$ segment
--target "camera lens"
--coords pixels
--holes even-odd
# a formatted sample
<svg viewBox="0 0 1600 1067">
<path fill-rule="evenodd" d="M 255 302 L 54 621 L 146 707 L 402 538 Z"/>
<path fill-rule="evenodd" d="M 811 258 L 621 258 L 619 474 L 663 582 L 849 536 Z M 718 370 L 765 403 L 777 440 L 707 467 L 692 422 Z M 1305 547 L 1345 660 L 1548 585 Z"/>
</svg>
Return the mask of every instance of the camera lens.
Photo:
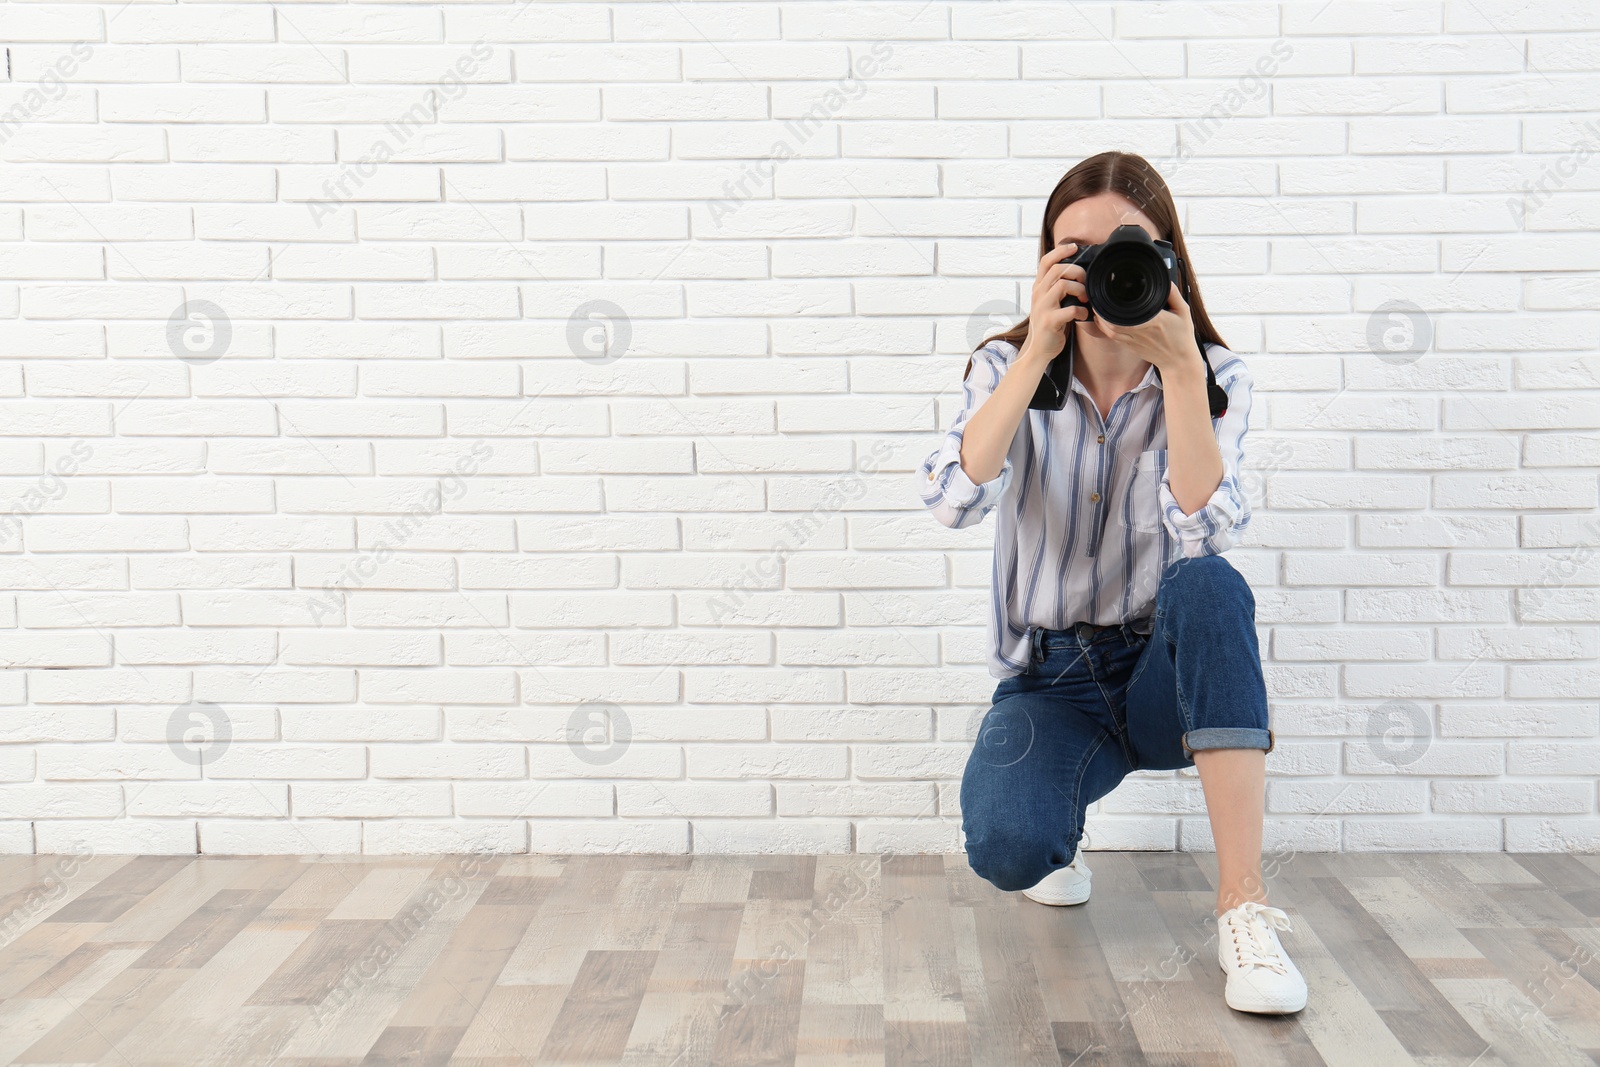
<svg viewBox="0 0 1600 1067">
<path fill-rule="evenodd" d="M 1116 325 L 1131 326 L 1149 321 L 1166 305 L 1170 275 L 1160 254 L 1149 241 L 1124 240 L 1106 248 L 1088 270 L 1087 287 L 1091 303 L 1099 316 Z"/>
<path fill-rule="evenodd" d="M 1147 276 L 1139 271 L 1123 269 L 1110 274 L 1106 284 L 1106 291 L 1111 300 L 1120 305 L 1132 305 L 1142 302 L 1149 288 Z"/>
</svg>

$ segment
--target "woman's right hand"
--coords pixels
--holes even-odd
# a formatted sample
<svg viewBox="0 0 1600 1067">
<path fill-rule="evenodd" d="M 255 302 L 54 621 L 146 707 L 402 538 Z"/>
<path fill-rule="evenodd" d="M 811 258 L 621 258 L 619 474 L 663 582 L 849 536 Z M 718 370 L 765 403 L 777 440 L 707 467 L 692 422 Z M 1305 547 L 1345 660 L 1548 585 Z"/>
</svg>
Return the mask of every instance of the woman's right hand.
<svg viewBox="0 0 1600 1067">
<path fill-rule="evenodd" d="M 1063 263 L 1063 259 L 1076 253 L 1078 245 L 1068 242 L 1052 249 L 1041 258 L 1031 297 L 1028 334 L 1021 356 L 1047 363 L 1062 352 L 1066 344 L 1066 332 L 1074 321 L 1087 321 L 1088 308 L 1081 304 L 1063 308 L 1060 303 L 1070 295 L 1087 302 L 1086 270 L 1077 264 Z"/>
<path fill-rule="evenodd" d="M 965 423 L 960 453 L 963 471 L 972 482 L 982 485 L 1002 473 L 1007 454 L 1049 362 L 1061 354 L 1072 322 L 1087 319 L 1088 309 L 1082 305 L 1062 308 L 1061 303 L 1069 294 L 1086 301 L 1085 268 L 1061 261 L 1076 252 L 1076 245 L 1069 243 L 1055 247 L 1041 258 L 1030 304 L 1029 333 L 1016 360 L 1001 376 L 997 386 Z"/>
</svg>

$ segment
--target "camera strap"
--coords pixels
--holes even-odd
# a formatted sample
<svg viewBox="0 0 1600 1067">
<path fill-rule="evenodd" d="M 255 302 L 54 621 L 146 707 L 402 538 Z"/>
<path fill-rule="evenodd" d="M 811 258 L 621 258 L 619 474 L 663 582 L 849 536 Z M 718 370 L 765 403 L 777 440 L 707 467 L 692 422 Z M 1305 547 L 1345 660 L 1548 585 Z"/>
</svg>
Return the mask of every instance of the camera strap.
<svg viewBox="0 0 1600 1067">
<path fill-rule="evenodd" d="M 1075 353 L 1075 330 L 1068 328 L 1065 349 L 1047 366 L 1029 406 L 1034 409 L 1059 410 L 1065 407 L 1070 393 L 1073 359 L 1064 357 Z M 1207 371 L 1207 394 L 1211 419 L 1221 418 L 1228 410 L 1228 395 L 1218 383 L 1207 352 L 1207 343 L 1196 331 L 1195 339 Z"/>
<path fill-rule="evenodd" d="M 1197 328 L 1195 335 L 1196 343 L 1207 369 L 1207 393 L 1211 419 L 1221 418 L 1228 410 L 1228 396 L 1218 383 L 1207 352 L 1207 342 L 1201 337 Z M 1177 261 L 1183 281 L 1183 294 L 1185 301 L 1192 305 L 1192 287 L 1190 281 L 1190 274 L 1186 263 L 1182 257 L 1177 257 Z"/>
</svg>

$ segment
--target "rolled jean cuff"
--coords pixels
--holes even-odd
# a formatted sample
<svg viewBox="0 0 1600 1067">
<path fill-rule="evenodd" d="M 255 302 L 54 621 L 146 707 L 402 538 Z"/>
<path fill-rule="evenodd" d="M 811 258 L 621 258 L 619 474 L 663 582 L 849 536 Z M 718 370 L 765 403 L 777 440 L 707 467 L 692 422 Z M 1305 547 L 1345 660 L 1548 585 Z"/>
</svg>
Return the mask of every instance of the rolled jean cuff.
<svg viewBox="0 0 1600 1067">
<path fill-rule="evenodd" d="M 1186 755 L 1198 750 L 1219 749 L 1260 748 L 1269 753 L 1276 744 L 1272 729 L 1233 727 L 1213 727 L 1187 731 L 1181 738 Z"/>
</svg>

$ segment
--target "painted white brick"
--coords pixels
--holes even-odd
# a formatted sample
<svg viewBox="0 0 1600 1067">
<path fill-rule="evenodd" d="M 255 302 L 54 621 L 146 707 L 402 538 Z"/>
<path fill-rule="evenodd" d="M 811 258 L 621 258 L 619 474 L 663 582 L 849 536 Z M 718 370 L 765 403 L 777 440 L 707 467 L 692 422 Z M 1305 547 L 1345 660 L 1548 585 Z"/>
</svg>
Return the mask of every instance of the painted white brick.
<svg viewBox="0 0 1600 1067">
<path fill-rule="evenodd" d="M 1431 851 L 1446 852 L 1521 851 L 1504 838 L 1499 819 L 1405 820 L 1401 821 L 1351 818 L 1343 821 L 1343 851 L 1359 852 Z"/>
<path fill-rule="evenodd" d="M 1282 24 L 1284 32 L 1297 36 L 1329 35 L 1378 36 L 1393 34 L 1438 34 L 1444 27 L 1442 16 L 1443 0 L 1400 0 L 1392 3 L 1379 0 L 1354 0 L 1331 7 L 1324 5 L 1321 0 L 1291 0 L 1282 5 Z"/>
<path fill-rule="evenodd" d="M 1398 623 L 1510 622 L 1509 604 L 1505 592 L 1497 589 L 1349 589 L 1344 595 L 1347 621 L 1362 623 L 1393 622 Z"/>
<path fill-rule="evenodd" d="M 1477 663 L 1438 666 L 1410 664 L 1395 666 L 1368 664 L 1352 664 L 1341 667 L 1345 692 L 1352 697 L 1386 699 L 1419 698 L 1483 698 L 1500 696 L 1505 692 L 1504 668 L 1494 663 Z"/>
<path fill-rule="evenodd" d="M 1600 818 L 1589 816 L 1566 818 L 1505 818 L 1505 850 L 1517 852 L 1530 852 L 1591 853 L 1600 848 Z"/>
<path fill-rule="evenodd" d="M 1516 151 L 1519 131 L 1516 119 L 1509 117 L 1452 117 L 1417 118 L 1360 117 L 1349 123 L 1350 151 L 1362 154 L 1379 154 L 1417 152 L 1440 153 L 1500 153 Z"/>
<path fill-rule="evenodd" d="M 429 820 L 380 819 L 362 822 L 362 851 L 369 854 L 419 854 L 491 852 L 496 853 L 523 853 L 528 851 L 527 825 L 519 821 L 448 819 Z"/>
<path fill-rule="evenodd" d="M 1509 668 L 1510 683 L 1507 690 L 1509 697 L 1582 698 L 1600 690 L 1600 666 L 1591 659 L 1577 665 L 1549 663 L 1514 665 Z"/>
<path fill-rule="evenodd" d="M 1240 92 L 1260 93 L 1261 78 L 1282 76 L 1347 75 L 1352 69 L 1352 41 L 1332 38 L 1313 39 L 1301 36 L 1280 36 L 1270 41 L 1258 38 L 1234 40 L 1222 39 L 1194 39 L 1185 44 L 1188 75 L 1235 78 Z"/>
<path fill-rule="evenodd" d="M 123 799 L 121 786 L 114 784 L 34 784 L 7 784 L 0 792 L 0 819 L 32 819 L 44 821 L 62 819 L 115 819 L 122 813 Z"/>
<path fill-rule="evenodd" d="M 1507 47 L 1504 39 L 1493 37 L 1466 37 L 1414 38 L 1374 36 L 1353 42 L 1355 74 L 1422 74 L 1435 73 L 1488 74 L 1521 71 L 1524 65 L 1517 49 Z M 1533 65 L 1542 70 L 1561 69 L 1553 63 L 1539 62 Z M 1539 37 L 1530 41 L 1530 52 L 1540 52 Z M 1373 5 L 1347 5 L 1371 9 Z"/>
<path fill-rule="evenodd" d="M 1437 654 L 1440 659 L 1473 659 L 1485 657 L 1509 661 L 1568 660 L 1592 660 L 1600 658 L 1600 630 L 1593 628 L 1549 627 L 1530 627 L 1514 629 L 1492 630 L 1473 628 L 1442 628 L 1439 632 Z M 1557 664 L 1549 664 L 1553 669 L 1560 669 Z"/>
<path fill-rule="evenodd" d="M 582 818 L 533 818 L 528 821 L 528 852 L 538 854 L 586 853 L 594 854 L 639 853 L 686 854 L 690 852 L 690 822 L 682 819 L 642 819 L 634 820 Z"/>
<path fill-rule="evenodd" d="M 1517 543 L 1517 523 L 1513 517 L 1480 517 L 1476 515 L 1392 515 L 1373 514 L 1355 516 L 1355 543 L 1376 549 L 1404 549 L 1408 547 L 1428 547 L 1432 549 L 1508 549 Z"/>
<path fill-rule="evenodd" d="M 145 43 L 209 43 L 272 42 L 275 36 L 273 12 L 250 5 L 221 5 L 196 12 L 159 8 L 132 10 L 124 13 L 128 18 L 107 18 L 107 39 L 114 42 Z"/>
<path fill-rule="evenodd" d="M 285 741 L 309 742 L 390 741 L 435 741 L 441 739 L 440 710 L 435 708 L 407 708 L 385 707 L 381 715 L 374 715 L 371 709 L 360 707 L 308 707 L 286 706 L 281 709 L 282 736 Z"/>
<path fill-rule="evenodd" d="M 693 778 L 741 779 L 754 776 L 785 779 L 804 778 L 840 778 L 845 777 L 849 755 L 846 747 L 833 745 L 776 744 L 772 745 L 709 745 L 687 750 L 687 772 Z"/>
<path fill-rule="evenodd" d="M 6 40 L 17 42 L 52 42 L 103 41 L 104 12 L 94 7 L 79 8 L 59 6 L 45 6 L 31 9 L 25 8 L 13 13 L 7 18 Z"/>
<path fill-rule="evenodd" d="M 423 782 L 419 783 L 365 783 L 359 784 L 295 783 L 288 791 L 295 815 L 302 818 L 368 818 L 449 816 L 452 812 L 451 785 L 447 782 Z"/>
<path fill-rule="evenodd" d="M 743 819 L 696 819 L 693 823 L 696 853 L 713 854 L 836 854 L 850 851 L 851 824 L 843 821 L 767 820 Z"/>
<path fill-rule="evenodd" d="M 56 781 L 123 780 L 131 781 L 192 780 L 199 778 L 198 769 L 193 763 L 180 758 L 174 747 L 164 743 L 147 744 L 41 745 L 36 749 L 40 779 Z"/>
<path fill-rule="evenodd" d="M 1427 783 L 1420 781 L 1389 781 L 1315 782 L 1271 781 L 1268 786 L 1267 811 L 1276 814 L 1310 814 L 1322 817 L 1350 814 L 1408 814 L 1428 811 Z"/>
<path fill-rule="evenodd" d="M 581 759 L 570 744 L 546 744 L 530 746 L 528 750 L 529 776 L 534 779 L 635 778 L 658 781 L 682 776 L 684 764 L 683 750 L 680 746 L 636 744 L 630 743 L 623 747 L 602 749 L 597 744 Z"/>
<path fill-rule="evenodd" d="M 359 745 L 320 746 L 280 743 L 276 744 L 232 744 L 206 766 L 207 778 L 228 779 L 315 780 L 322 779 L 354 780 L 367 778 L 368 760 L 365 750 Z"/>
<path fill-rule="evenodd" d="M 470 817 L 513 818 L 566 817 L 600 819 L 613 815 L 613 786 L 608 783 L 562 782 L 514 782 L 457 782 L 453 786 L 457 814 Z"/>
<path fill-rule="evenodd" d="M 1411 193 L 1443 192 L 1445 184 L 1445 164 L 1437 159 L 1397 157 L 1380 160 L 1365 158 L 1330 159 L 1284 159 L 1276 164 L 1283 193 L 1297 195 L 1327 195 L 1381 193 L 1392 195 Z M 1366 250 L 1417 247 L 1416 241 L 1384 245 L 1365 240 L 1358 244 Z M 1312 252 L 1305 242 L 1283 241 L 1285 249 L 1300 247 Z M 1318 241 L 1316 245 L 1332 244 L 1338 247 L 1338 242 Z M 1358 209 L 1368 202 L 1358 202 Z"/>
<path fill-rule="evenodd" d="M 128 789 L 127 812 L 129 816 L 173 817 L 179 816 L 200 817 L 286 819 L 290 812 L 289 787 L 282 783 L 154 783 Z"/>
<path fill-rule="evenodd" d="M 194 854 L 197 850 L 197 823 L 188 819 L 147 819 L 135 820 L 124 819 L 40 820 L 34 823 L 36 853 L 55 854 L 89 851 L 101 856 L 120 855 L 169 855 Z M 308 851 L 303 844 L 294 851 Z"/>
<path fill-rule="evenodd" d="M 1593 702 L 1566 704 L 1531 704 L 1519 702 L 1484 704 L 1444 704 L 1439 714 L 1440 736 L 1477 737 L 1506 737 L 1551 736 L 1594 737 L 1600 733 L 1600 709 Z"/>
<path fill-rule="evenodd" d="M 1441 568 L 1437 560 L 1421 555 L 1364 553 L 1360 555 L 1317 553 L 1299 553 L 1287 556 L 1284 561 L 1284 579 L 1287 585 L 1319 585 L 1340 587 L 1409 585 L 1432 587 L 1438 583 Z"/>
<path fill-rule="evenodd" d="M 255 664 L 264 667 L 272 663 L 276 645 L 275 636 L 269 631 L 186 631 L 170 627 L 122 630 L 116 637 L 116 656 L 125 665 L 186 665 Z"/>
<path fill-rule="evenodd" d="M 1506 769 L 1509 774 L 1546 776 L 1559 775 L 1572 775 L 1593 777 L 1600 773 L 1600 753 L 1594 745 L 1578 741 L 1549 742 L 1515 741 L 1508 745 Z"/>
<path fill-rule="evenodd" d="M 617 815 L 623 818 L 650 818 L 669 817 L 765 820 L 774 814 L 772 787 L 762 782 L 723 783 L 619 782 L 617 786 Z M 815 814 L 811 812 L 793 812 L 800 815 Z"/>
<path fill-rule="evenodd" d="M 1266 503 L 1269 508 L 1308 509 L 1372 507 L 1377 508 L 1420 508 L 1428 505 L 1428 480 L 1420 476 L 1390 475 L 1376 485 L 1370 475 L 1299 475 L 1283 473 L 1272 475 L 1268 483 Z"/>
<path fill-rule="evenodd" d="M 1432 643 L 1426 631 L 1389 629 L 1368 631 L 1289 629 L 1280 628 L 1275 632 L 1272 643 L 1273 659 L 1283 661 L 1338 661 L 1361 660 L 1395 661 L 1400 660 L 1420 661 L 1429 658 Z"/>
<path fill-rule="evenodd" d="M 362 852 L 360 823 L 321 822 L 297 819 L 279 821 L 253 820 L 202 819 L 197 821 L 200 853 L 220 855 L 270 855 L 307 854 L 354 855 Z"/>
<path fill-rule="evenodd" d="M 356 675 L 353 671 L 303 669 L 294 671 L 282 670 L 250 671 L 214 670 L 195 674 L 195 699 L 222 702 L 250 700 L 257 701 L 284 701 L 298 703 L 317 703 L 332 700 L 350 700 L 355 697 Z"/>
<path fill-rule="evenodd" d="M 964 836 L 958 819 L 941 817 L 905 820 L 877 819 L 858 821 L 855 825 L 855 851 L 867 855 L 959 854 L 964 851 Z"/>
<path fill-rule="evenodd" d="M 1490 783 L 1452 781 L 1432 782 L 1432 810 L 1438 812 L 1471 813 L 1513 813 L 1588 814 L 1594 811 L 1595 795 L 1592 785 L 1587 783 L 1524 782 Z"/>
</svg>

